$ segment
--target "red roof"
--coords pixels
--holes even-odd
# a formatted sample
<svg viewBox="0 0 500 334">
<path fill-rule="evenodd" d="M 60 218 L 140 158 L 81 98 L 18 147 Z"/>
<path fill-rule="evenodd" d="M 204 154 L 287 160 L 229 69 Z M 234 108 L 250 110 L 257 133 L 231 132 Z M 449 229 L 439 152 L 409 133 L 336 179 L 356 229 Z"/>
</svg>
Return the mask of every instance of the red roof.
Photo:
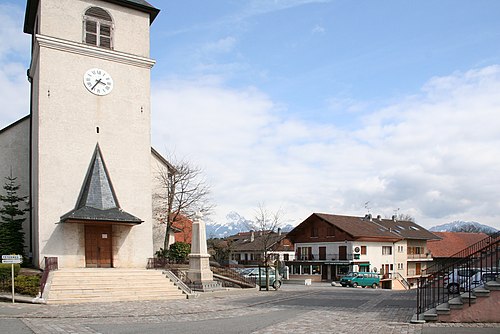
<svg viewBox="0 0 500 334">
<path fill-rule="evenodd" d="M 433 233 L 443 239 L 440 240 L 427 240 L 427 246 L 431 253 L 432 253 L 432 257 L 437 258 L 450 257 L 455 254 L 472 245 L 488 237 L 488 235 L 484 233 L 476 233 L 454 232 L 433 232 Z"/>
<path fill-rule="evenodd" d="M 175 241 L 178 242 L 184 242 L 190 244 L 191 244 L 192 240 L 192 221 L 186 217 L 184 216 L 178 216 L 177 221 L 173 222 L 172 226 L 173 226 L 175 233 L 174 231 Z"/>
</svg>

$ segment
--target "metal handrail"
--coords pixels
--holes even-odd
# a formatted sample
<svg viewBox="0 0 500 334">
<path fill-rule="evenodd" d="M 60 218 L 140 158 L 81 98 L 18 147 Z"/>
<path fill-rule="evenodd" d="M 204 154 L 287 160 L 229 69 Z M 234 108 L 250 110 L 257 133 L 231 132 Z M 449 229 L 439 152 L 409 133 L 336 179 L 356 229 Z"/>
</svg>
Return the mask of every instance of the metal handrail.
<svg viewBox="0 0 500 334">
<path fill-rule="evenodd" d="M 164 274 L 172 281 L 173 281 L 175 285 L 179 287 L 182 291 L 188 295 L 194 295 L 193 291 L 179 278 L 171 271 L 170 270 L 166 270 L 162 272 Z"/>
<path fill-rule="evenodd" d="M 40 282 L 40 296 L 42 295 L 46 285 L 49 274 L 51 271 L 58 270 L 58 258 L 56 257 L 44 257 L 45 266 Z"/>
<path fill-rule="evenodd" d="M 392 273 L 398 281 L 400 281 L 405 288 L 407 290 L 411 289 L 411 286 L 409 282 L 398 272 L 394 272 Z"/>
<path fill-rule="evenodd" d="M 499 270 L 500 264 L 500 231 L 488 237 L 453 255 L 442 263 L 437 264 L 427 269 L 423 275 L 417 281 L 417 320 L 425 312 L 438 306 L 460 295 L 462 291 L 468 293 L 469 305 L 471 302 L 472 290 L 489 281 L 495 280 L 500 274 Z M 473 279 L 480 278 L 476 281 Z"/>
<path fill-rule="evenodd" d="M 256 285 L 255 279 L 245 277 L 234 270 L 233 270 L 229 268 L 219 267 L 211 267 L 212 272 L 220 276 L 229 278 L 234 283 L 238 285 L 243 288 L 254 288 Z"/>
<path fill-rule="evenodd" d="M 464 249 L 450 256 L 446 260 L 422 270 L 422 276 L 423 276 L 438 272 L 445 270 L 448 267 L 467 258 L 473 254 L 488 246 L 490 244 L 496 242 L 500 239 L 500 231 L 487 237 Z"/>
</svg>

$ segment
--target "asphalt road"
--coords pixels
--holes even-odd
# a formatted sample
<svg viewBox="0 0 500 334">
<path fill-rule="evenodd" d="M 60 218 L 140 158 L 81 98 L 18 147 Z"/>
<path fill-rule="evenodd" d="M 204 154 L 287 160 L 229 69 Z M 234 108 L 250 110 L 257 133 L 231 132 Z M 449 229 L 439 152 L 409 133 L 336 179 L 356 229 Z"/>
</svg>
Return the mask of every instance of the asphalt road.
<svg viewBox="0 0 500 334">
<path fill-rule="evenodd" d="M 389 290 L 333 287 L 326 284 L 319 284 L 311 286 L 284 286 L 278 291 L 239 290 L 203 294 L 197 299 L 168 301 L 51 305 L 43 305 L 0 303 L 0 333 L 16 334 L 89 333 L 116 334 L 139 333 L 228 334 L 233 333 L 252 334 L 325 333 L 348 333 L 439 334 L 500 333 L 500 325 L 494 328 L 471 327 L 467 324 L 453 324 L 453 327 L 439 327 L 439 325 L 417 325 L 409 323 L 416 306 L 415 291 L 393 291 Z"/>
</svg>

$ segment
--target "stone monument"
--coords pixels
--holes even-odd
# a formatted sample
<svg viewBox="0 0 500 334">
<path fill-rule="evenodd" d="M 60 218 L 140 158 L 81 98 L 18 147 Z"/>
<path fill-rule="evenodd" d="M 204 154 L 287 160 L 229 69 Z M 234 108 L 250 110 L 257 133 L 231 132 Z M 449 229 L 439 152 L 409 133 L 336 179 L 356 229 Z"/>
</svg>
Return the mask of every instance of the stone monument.
<svg viewBox="0 0 500 334">
<path fill-rule="evenodd" d="M 203 221 L 200 213 L 198 213 L 195 218 L 192 225 L 192 235 L 191 252 L 189 255 L 189 269 L 187 275 L 188 277 L 194 285 L 194 290 L 199 291 L 212 291 L 221 289 L 221 286 L 219 282 L 213 280 L 213 274 L 210 269 L 209 260 L 210 256 L 207 251 L 206 232 L 206 227 Z"/>
</svg>

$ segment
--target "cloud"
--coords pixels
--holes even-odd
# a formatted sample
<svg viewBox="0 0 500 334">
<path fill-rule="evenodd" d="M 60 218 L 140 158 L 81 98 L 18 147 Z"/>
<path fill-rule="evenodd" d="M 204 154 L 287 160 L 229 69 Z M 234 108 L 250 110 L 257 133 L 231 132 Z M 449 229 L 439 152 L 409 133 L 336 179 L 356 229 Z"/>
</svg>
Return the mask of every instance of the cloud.
<svg viewBox="0 0 500 334">
<path fill-rule="evenodd" d="M 247 17 L 256 15 L 267 14 L 267 13 L 279 11 L 291 8 L 310 4 L 319 3 L 326 3 L 332 0 L 276 0 L 272 1 L 266 0 L 251 0 L 248 4 L 244 12 L 244 17 Z"/>
<path fill-rule="evenodd" d="M 2 29 L 0 29 L 0 88 L 0 101 L 2 101 L 2 107 L 0 111 L 0 129 L 21 118 L 29 113 L 29 85 L 26 74 L 26 67 L 24 64 L 29 63 L 29 35 L 22 33 L 19 28 L 19 22 L 22 22 L 23 13 L 20 8 L 6 4 L 0 4 L 0 20 L 2 23 Z"/>
<path fill-rule="evenodd" d="M 314 34 L 323 34 L 327 31 L 326 30 L 324 27 L 317 24 L 318 25 L 315 25 L 311 31 Z"/>
<path fill-rule="evenodd" d="M 250 218 L 259 201 L 276 208 L 280 207 L 297 223 L 314 211 L 360 215 L 364 214 L 364 202 L 370 201 L 373 213 L 389 217 L 397 208 L 414 216 L 424 225 L 456 219 L 476 220 L 499 227 L 500 209 L 499 195 L 500 183 L 497 172 L 500 168 L 500 157 L 497 153 L 500 146 L 500 95 L 500 65 L 430 79 L 416 95 L 407 97 L 363 116 L 354 129 L 347 130 L 332 124 L 287 117 L 279 105 L 263 92 L 253 87 L 238 90 L 224 87 L 222 82 L 174 81 L 154 85 L 153 104 L 154 109 L 153 142 L 164 152 L 174 149 L 204 168 L 213 185 L 214 197 L 218 205 L 216 217 L 223 220 L 226 214 L 232 210 Z"/>
<path fill-rule="evenodd" d="M 218 40 L 215 42 L 206 44 L 203 48 L 204 53 L 205 52 L 212 53 L 225 53 L 229 52 L 233 50 L 236 43 L 236 38 L 235 38 L 231 36 L 227 36 L 229 37 L 222 38 Z"/>
</svg>

